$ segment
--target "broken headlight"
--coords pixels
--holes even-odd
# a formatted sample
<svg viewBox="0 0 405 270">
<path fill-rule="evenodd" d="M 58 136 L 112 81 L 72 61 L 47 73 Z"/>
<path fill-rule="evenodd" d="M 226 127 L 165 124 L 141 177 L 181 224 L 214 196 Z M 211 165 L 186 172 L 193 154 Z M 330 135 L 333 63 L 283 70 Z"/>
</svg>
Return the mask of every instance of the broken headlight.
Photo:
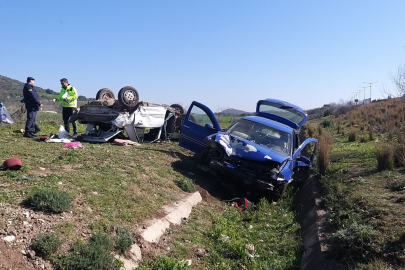
<svg viewBox="0 0 405 270">
<path fill-rule="evenodd" d="M 271 171 L 271 177 L 272 179 L 277 181 L 278 182 L 284 182 L 285 180 L 284 176 L 278 171 L 280 170 L 274 169 L 272 170 Z"/>
</svg>

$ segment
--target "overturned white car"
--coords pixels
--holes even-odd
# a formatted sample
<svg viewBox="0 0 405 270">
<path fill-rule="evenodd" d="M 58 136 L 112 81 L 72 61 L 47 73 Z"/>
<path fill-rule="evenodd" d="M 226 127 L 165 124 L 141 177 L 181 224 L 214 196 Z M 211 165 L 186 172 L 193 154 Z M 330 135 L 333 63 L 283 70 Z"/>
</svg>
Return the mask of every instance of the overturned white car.
<svg viewBox="0 0 405 270">
<path fill-rule="evenodd" d="M 169 105 L 139 101 L 139 95 L 136 89 L 130 86 L 125 86 L 119 92 L 117 101 L 113 92 L 106 88 L 99 90 L 96 96 L 96 100 L 80 107 L 69 121 L 78 121 L 82 124 L 87 124 L 86 133 L 81 136 L 84 141 L 95 142 L 106 142 L 118 136 L 128 138 L 132 141 L 140 143 L 153 142 L 164 140 L 176 139 L 180 137 L 181 129 L 181 123 L 184 118 L 184 110 L 182 106 L 177 104 Z"/>
</svg>

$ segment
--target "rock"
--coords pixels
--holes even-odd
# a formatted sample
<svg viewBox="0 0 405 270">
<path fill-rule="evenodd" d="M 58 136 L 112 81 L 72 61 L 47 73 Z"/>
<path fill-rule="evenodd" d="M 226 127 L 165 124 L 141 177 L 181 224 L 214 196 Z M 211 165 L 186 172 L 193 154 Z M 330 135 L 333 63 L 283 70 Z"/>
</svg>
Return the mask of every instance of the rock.
<svg viewBox="0 0 405 270">
<path fill-rule="evenodd" d="M 10 232 L 12 233 L 11 234 L 15 236 L 17 236 L 17 232 L 18 231 L 14 230 Z"/>
<path fill-rule="evenodd" d="M 59 185 L 62 185 L 62 182 L 58 182 Z"/>
<path fill-rule="evenodd" d="M 8 236 L 4 237 L 3 236 L 3 240 L 7 241 L 8 242 L 12 242 L 17 238 L 13 235 Z"/>
<path fill-rule="evenodd" d="M 30 213 L 28 212 L 24 212 L 22 215 L 26 218 L 30 217 Z"/>
<path fill-rule="evenodd" d="M 35 251 L 31 250 L 29 250 L 28 253 L 28 257 L 32 259 L 36 258 L 35 257 Z"/>
<path fill-rule="evenodd" d="M 42 167 L 40 167 L 38 168 L 42 171 L 45 171 L 46 169 Z"/>
<path fill-rule="evenodd" d="M 23 225 L 26 226 L 29 224 L 27 221 L 23 221 Z"/>
<path fill-rule="evenodd" d="M 254 245 L 252 244 L 246 244 L 246 249 L 250 251 L 254 251 L 255 249 Z"/>
<path fill-rule="evenodd" d="M 98 195 L 99 194 L 95 191 L 91 193 L 94 195 Z"/>
</svg>

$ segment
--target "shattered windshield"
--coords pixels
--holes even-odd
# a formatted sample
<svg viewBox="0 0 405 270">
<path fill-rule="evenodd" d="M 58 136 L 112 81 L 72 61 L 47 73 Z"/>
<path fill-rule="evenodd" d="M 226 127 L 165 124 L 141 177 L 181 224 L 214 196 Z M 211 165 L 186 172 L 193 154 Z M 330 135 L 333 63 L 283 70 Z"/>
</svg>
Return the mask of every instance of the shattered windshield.
<svg viewBox="0 0 405 270">
<path fill-rule="evenodd" d="M 277 152 L 285 155 L 289 155 L 291 150 L 291 136 L 290 134 L 268 126 L 254 122 L 245 119 L 241 119 L 230 128 L 228 129 L 228 133 L 237 137 L 248 140 L 254 143 L 265 146 Z"/>
</svg>

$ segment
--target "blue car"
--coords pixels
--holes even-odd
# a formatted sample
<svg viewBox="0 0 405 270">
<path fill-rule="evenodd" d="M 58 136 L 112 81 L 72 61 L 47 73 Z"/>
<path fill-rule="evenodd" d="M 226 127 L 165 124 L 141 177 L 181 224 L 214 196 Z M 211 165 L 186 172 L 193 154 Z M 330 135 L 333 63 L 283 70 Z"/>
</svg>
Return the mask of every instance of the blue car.
<svg viewBox="0 0 405 270">
<path fill-rule="evenodd" d="M 231 176 L 230 178 L 241 184 L 245 184 L 259 190 L 268 192 L 277 198 L 281 196 L 288 184 L 303 180 L 308 174 L 309 169 L 312 165 L 316 151 L 318 141 L 314 138 L 308 138 L 301 142 L 299 131 L 300 127 L 309 119 L 302 108 L 284 101 L 272 99 L 258 100 L 255 116 L 247 116 L 240 119 L 225 130 L 221 128 L 213 112 L 203 104 L 194 101 L 189 108 L 181 128 L 180 146 L 201 155 L 204 161 L 208 162 L 211 167 L 222 174 Z"/>
</svg>

